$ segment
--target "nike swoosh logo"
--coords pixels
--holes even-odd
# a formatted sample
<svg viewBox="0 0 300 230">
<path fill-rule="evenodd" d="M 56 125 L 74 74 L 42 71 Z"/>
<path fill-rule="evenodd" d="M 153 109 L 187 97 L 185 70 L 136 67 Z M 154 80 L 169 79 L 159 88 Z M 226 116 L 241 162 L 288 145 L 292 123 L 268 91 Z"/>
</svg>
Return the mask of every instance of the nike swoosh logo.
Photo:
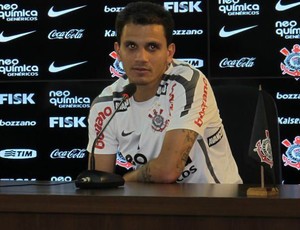
<svg viewBox="0 0 300 230">
<path fill-rule="evenodd" d="M 225 26 L 222 27 L 219 33 L 219 36 L 222 37 L 229 37 L 245 31 L 253 28 L 257 26 L 258 25 L 254 25 L 254 26 L 247 27 L 235 30 L 229 31 L 225 31 Z"/>
<path fill-rule="evenodd" d="M 71 68 L 82 64 L 88 62 L 86 61 L 82 61 L 84 62 L 80 62 L 72 64 L 62 66 L 58 67 L 54 66 L 54 62 L 53 61 L 49 67 L 49 72 L 54 73 L 55 73 Z"/>
<path fill-rule="evenodd" d="M 87 6 L 85 5 L 83 6 L 81 6 L 68 9 L 57 11 L 56 12 L 53 8 L 55 7 L 53 6 L 51 7 L 48 12 L 48 16 L 51 17 L 58 17 L 65 14 L 69 13 L 82 8 Z"/>
<path fill-rule="evenodd" d="M 125 134 L 125 130 L 124 132 L 123 130 L 121 135 L 124 137 L 129 135 L 133 133 L 135 131 L 133 131 L 126 133 Z"/>
<path fill-rule="evenodd" d="M 277 11 L 284 11 L 295 7 L 300 5 L 300 2 L 292 3 L 284 5 L 281 4 L 281 0 L 279 0 L 276 5 L 275 8 Z"/>
<path fill-rule="evenodd" d="M 7 42 L 18 38 L 29 34 L 34 32 L 36 31 L 32 31 L 28 32 L 15 35 L 7 36 L 5 36 L 3 35 L 4 31 L 3 30 L 0 34 L 0 42 Z"/>
</svg>

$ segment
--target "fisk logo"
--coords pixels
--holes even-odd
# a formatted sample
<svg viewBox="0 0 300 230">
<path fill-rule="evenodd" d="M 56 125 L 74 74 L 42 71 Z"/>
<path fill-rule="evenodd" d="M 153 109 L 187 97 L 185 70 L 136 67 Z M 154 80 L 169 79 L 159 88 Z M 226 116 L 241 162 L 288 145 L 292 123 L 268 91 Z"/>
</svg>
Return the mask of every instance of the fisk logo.
<svg viewBox="0 0 300 230">
<path fill-rule="evenodd" d="M 0 105 L 6 104 L 11 105 L 32 104 L 35 104 L 35 102 L 33 99 L 34 93 L 26 94 L 28 93 L 16 93 L 14 94 L 0 94 Z"/>
<path fill-rule="evenodd" d="M 166 10 L 171 11 L 172 11 L 175 13 L 185 13 L 190 12 L 188 13 L 198 12 L 202 12 L 200 5 L 202 1 L 195 1 L 197 2 L 191 1 L 183 1 L 181 2 L 164 2 L 164 6 Z"/>
<path fill-rule="evenodd" d="M 83 128 L 87 127 L 85 123 L 85 121 L 86 117 L 72 117 L 68 116 L 70 117 L 49 117 L 49 127 L 52 128 L 58 127 L 61 128 Z"/>
<path fill-rule="evenodd" d="M 37 156 L 37 151 L 32 149 L 5 149 L 0 151 L 0 157 L 10 159 L 27 159 L 36 158 Z"/>
</svg>

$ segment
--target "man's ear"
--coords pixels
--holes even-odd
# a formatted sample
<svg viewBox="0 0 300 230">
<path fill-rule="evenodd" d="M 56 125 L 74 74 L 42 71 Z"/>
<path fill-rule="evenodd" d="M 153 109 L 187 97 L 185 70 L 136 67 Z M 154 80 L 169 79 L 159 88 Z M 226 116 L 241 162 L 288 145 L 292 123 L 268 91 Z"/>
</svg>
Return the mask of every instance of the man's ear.
<svg viewBox="0 0 300 230">
<path fill-rule="evenodd" d="M 174 43 L 171 43 L 168 47 L 168 62 L 171 63 L 176 50 L 176 47 Z"/>
<path fill-rule="evenodd" d="M 119 61 L 121 60 L 120 53 L 120 47 L 118 42 L 115 42 L 114 45 L 114 49 L 117 54 L 117 57 Z"/>
</svg>

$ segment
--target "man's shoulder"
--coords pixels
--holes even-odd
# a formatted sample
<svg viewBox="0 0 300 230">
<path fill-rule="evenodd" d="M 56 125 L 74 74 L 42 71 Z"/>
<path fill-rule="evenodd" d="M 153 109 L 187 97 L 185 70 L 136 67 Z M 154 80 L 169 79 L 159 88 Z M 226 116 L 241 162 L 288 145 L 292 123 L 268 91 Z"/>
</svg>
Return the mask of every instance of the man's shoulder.
<svg viewBox="0 0 300 230">
<path fill-rule="evenodd" d="M 168 70 L 165 72 L 163 80 L 169 87 L 173 87 L 174 84 L 176 83 L 178 85 L 178 84 L 183 86 L 183 87 L 186 91 L 191 90 L 192 90 L 200 84 L 201 84 L 202 80 L 200 79 L 206 79 L 205 75 L 199 70 L 193 66 L 186 62 L 180 61 L 174 58 Z M 175 82 L 173 85 L 171 82 Z"/>
<path fill-rule="evenodd" d="M 104 88 L 102 92 L 101 92 L 99 96 L 101 97 L 102 96 L 112 96 L 114 92 L 121 92 L 123 90 L 124 86 L 128 84 L 128 79 L 120 78 L 119 78 L 111 84 Z"/>
<path fill-rule="evenodd" d="M 202 77 L 204 77 L 204 75 L 200 70 L 186 62 L 177 59 L 173 59 L 172 63 L 171 63 L 169 68 L 165 73 L 165 75 L 170 76 L 179 76 L 188 80 L 195 76 Z"/>
<path fill-rule="evenodd" d="M 103 89 L 101 93 L 97 96 L 94 99 L 91 107 L 102 102 L 112 102 L 114 99 L 115 92 L 121 92 L 126 84 L 128 84 L 128 80 L 121 78 L 120 78 L 114 82 Z"/>
</svg>

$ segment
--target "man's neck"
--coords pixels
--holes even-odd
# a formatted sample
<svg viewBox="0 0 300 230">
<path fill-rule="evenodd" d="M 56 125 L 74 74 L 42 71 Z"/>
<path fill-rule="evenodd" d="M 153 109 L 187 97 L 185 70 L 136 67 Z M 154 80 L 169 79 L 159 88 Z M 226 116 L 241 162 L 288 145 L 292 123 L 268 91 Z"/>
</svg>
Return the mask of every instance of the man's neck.
<svg viewBox="0 0 300 230">
<path fill-rule="evenodd" d="M 151 86 L 147 85 L 138 85 L 137 87 L 136 94 L 135 92 L 134 97 L 135 101 L 140 102 L 146 101 L 152 98 L 156 95 L 160 82 L 158 84 L 152 85 Z"/>
</svg>

